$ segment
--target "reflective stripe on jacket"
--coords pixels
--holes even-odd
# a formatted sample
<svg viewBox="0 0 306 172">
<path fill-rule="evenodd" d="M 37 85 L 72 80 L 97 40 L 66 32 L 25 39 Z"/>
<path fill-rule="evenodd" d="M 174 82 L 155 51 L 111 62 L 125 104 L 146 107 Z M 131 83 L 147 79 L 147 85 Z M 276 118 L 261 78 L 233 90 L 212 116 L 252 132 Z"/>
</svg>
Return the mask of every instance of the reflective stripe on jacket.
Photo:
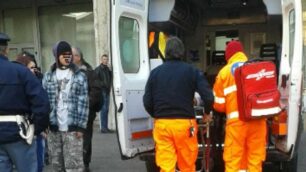
<svg viewBox="0 0 306 172">
<path fill-rule="evenodd" d="M 215 98 L 214 101 L 214 109 L 219 112 L 225 112 L 227 116 L 228 119 L 237 119 L 239 115 L 238 111 L 237 98 L 237 90 L 235 81 L 234 74 L 235 69 L 241 65 L 246 61 L 247 61 L 247 58 L 245 54 L 241 52 L 237 52 L 231 57 L 226 65 L 221 69 L 216 78 L 216 80 L 213 89 Z"/>
</svg>

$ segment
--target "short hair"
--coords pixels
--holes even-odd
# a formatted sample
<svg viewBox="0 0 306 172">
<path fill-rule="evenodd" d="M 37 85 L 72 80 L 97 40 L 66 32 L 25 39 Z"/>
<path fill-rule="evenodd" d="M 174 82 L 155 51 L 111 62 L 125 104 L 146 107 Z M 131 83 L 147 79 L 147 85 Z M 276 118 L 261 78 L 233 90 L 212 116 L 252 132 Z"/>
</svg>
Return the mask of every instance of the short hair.
<svg viewBox="0 0 306 172">
<path fill-rule="evenodd" d="M 106 54 L 104 54 L 100 57 L 102 58 L 103 57 L 107 57 L 108 59 L 108 55 Z"/>
<path fill-rule="evenodd" d="M 166 43 L 166 47 L 165 51 L 166 59 L 168 58 L 169 59 L 182 59 L 184 55 L 185 51 L 185 50 L 183 42 L 177 37 L 176 36 L 168 38 L 167 42 Z"/>
</svg>

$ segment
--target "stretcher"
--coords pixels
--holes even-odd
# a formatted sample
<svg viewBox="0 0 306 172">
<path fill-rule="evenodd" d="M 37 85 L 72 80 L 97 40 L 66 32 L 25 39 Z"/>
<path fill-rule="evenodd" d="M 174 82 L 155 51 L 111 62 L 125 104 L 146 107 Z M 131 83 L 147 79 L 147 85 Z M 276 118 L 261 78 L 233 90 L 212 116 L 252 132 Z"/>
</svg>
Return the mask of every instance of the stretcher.
<svg viewBox="0 0 306 172">
<path fill-rule="evenodd" d="M 198 158 L 199 162 L 197 166 L 197 172 L 211 172 L 212 170 L 213 164 L 213 160 L 211 157 L 211 151 L 213 146 L 211 143 L 210 132 L 210 127 L 212 124 L 213 123 L 203 121 L 203 107 L 195 107 L 196 117 L 198 125 L 198 139 L 199 145 L 198 143 L 199 149 Z"/>
</svg>

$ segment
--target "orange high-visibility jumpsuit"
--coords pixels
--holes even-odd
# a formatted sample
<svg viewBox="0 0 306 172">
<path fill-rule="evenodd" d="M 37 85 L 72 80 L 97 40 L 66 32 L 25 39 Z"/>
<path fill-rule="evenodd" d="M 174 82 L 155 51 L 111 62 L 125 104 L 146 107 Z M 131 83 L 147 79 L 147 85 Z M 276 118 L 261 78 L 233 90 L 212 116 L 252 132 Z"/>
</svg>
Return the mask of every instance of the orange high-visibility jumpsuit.
<svg viewBox="0 0 306 172">
<path fill-rule="evenodd" d="M 194 162 L 196 161 L 198 153 L 198 146 L 197 135 L 198 129 L 197 124 L 195 119 L 155 119 L 154 126 L 153 134 L 154 140 L 156 144 L 155 148 L 156 154 L 156 164 L 161 168 L 160 172 L 175 172 L 176 162 L 181 172 L 194 172 L 196 167 Z M 191 137 L 189 131 L 190 127 L 194 127 L 194 136 Z"/>
<path fill-rule="evenodd" d="M 265 147 L 266 143 L 266 120 L 264 119 L 254 120 L 246 122 L 239 120 L 239 115 L 238 111 L 236 86 L 234 76 L 234 69 L 238 66 L 239 62 L 245 62 L 247 59 L 244 53 L 240 52 L 236 52 L 233 56 L 231 56 L 226 65 L 226 66 L 221 69 L 217 77 L 213 88 L 215 97 L 214 107 L 216 111 L 222 112 L 226 112 L 227 118 L 225 132 L 225 138 L 223 158 L 225 162 L 225 172 L 237 172 L 243 167 L 247 167 L 248 172 L 262 172 L 262 163 L 265 159 L 266 153 Z"/>
</svg>

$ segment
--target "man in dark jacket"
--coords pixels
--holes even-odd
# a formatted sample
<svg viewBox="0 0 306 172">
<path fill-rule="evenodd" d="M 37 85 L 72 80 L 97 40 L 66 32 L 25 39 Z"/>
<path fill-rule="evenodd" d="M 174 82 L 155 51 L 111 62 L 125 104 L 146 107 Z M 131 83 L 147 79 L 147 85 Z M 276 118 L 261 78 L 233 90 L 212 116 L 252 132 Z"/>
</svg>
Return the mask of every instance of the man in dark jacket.
<svg viewBox="0 0 306 172">
<path fill-rule="evenodd" d="M 109 106 L 110 92 L 112 81 L 112 74 L 110 69 L 108 66 L 108 57 L 105 53 L 103 56 L 102 54 L 100 61 L 102 62 L 101 63 L 95 70 L 99 77 L 98 85 L 102 88 L 102 105 L 100 113 L 100 123 L 101 131 L 102 133 L 106 133 L 111 132 L 108 128 L 108 116 Z"/>
<path fill-rule="evenodd" d="M 48 127 L 49 115 L 50 108 L 47 94 L 43 89 L 39 80 L 33 75 L 29 69 L 24 66 L 14 63 L 9 62 L 7 57 L 8 51 L 7 42 L 9 39 L 7 35 L 3 33 L 0 33 L 0 167 L 1 171 L 13 171 L 12 166 L 13 163 L 16 167 L 17 171 L 22 172 L 36 172 L 37 170 L 36 141 L 32 142 L 26 138 L 31 136 L 29 124 L 33 121 L 36 135 L 40 133 Z"/>
<path fill-rule="evenodd" d="M 83 136 L 83 159 L 85 167 L 85 172 L 91 171 L 89 169 L 89 165 L 91 161 L 92 149 L 93 125 L 94 121 L 96 117 L 96 113 L 100 110 L 102 98 L 101 99 L 102 94 L 102 90 L 99 86 L 96 81 L 100 79 L 99 78 L 98 75 L 94 72 L 91 66 L 85 60 L 83 56 L 83 54 L 80 48 L 76 47 L 72 47 L 73 61 L 73 63 L 77 65 L 80 70 L 85 73 L 88 79 L 88 83 L 89 105 L 89 112 L 87 126 Z"/>
<path fill-rule="evenodd" d="M 151 72 L 145 88 L 145 93 L 143 97 L 143 101 L 145 108 L 150 115 L 155 118 L 154 125 L 153 135 L 155 143 L 156 159 L 157 166 L 161 167 L 161 171 L 175 171 L 176 160 L 180 171 L 188 172 L 195 172 L 195 163 L 198 151 L 197 130 L 198 130 L 193 108 L 193 99 L 195 92 L 199 93 L 205 105 L 205 119 L 206 119 L 211 110 L 214 99 L 211 88 L 199 70 L 190 65 L 185 63 L 181 60 L 184 55 L 184 46 L 180 39 L 176 37 L 173 37 L 168 39 L 165 52 L 166 56 L 166 60 L 164 64 L 160 65 Z"/>
</svg>

